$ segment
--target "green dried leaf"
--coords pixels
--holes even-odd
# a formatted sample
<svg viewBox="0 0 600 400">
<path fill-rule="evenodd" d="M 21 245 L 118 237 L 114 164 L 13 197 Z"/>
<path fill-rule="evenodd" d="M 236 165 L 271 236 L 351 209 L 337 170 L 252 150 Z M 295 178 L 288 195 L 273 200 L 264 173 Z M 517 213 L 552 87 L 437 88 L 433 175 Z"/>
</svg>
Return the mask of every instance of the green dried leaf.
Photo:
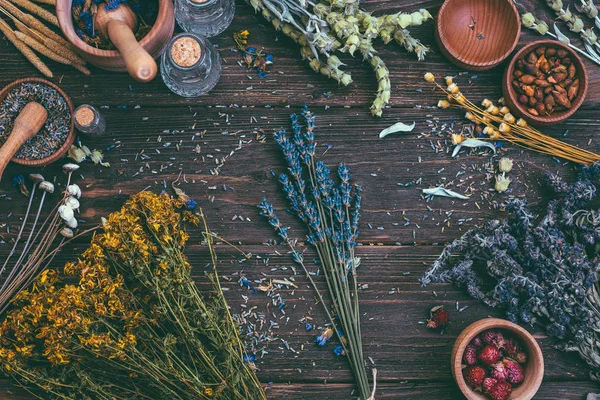
<svg viewBox="0 0 600 400">
<path fill-rule="evenodd" d="M 415 122 L 414 122 L 410 125 L 405 124 L 401 122 L 399 122 L 381 131 L 379 135 L 379 138 L 383 138 L 390 134 L 398 132 L 409 132 L 413 130 L 415 126 Z"/>
<path fill-rule="evenodd" d="M 570 39 L 559 30 L 555 22 L 554 24 L 554 30 L 558 40 L 564 44 L 568 46 L 570 45 Z"/>
<path fill-rule="evenodd" d="M 458 154 L 462 147 L 476 148 L 481 147 L 487 147 L 493 150 L 494 154 L 496 151 L 495 145 L 487 141 L 480 140 L 476 139 L 466 139 L 455 147 L 453 153 L 452 152 L 452 157 L 454 157 Z"/>
<path fill-rule="evenodd" d="M 428 195 L 446 197 L 454 198 L 463 200 L 467 200 L 470 198 L 468 197 L 460 194 L 447 189 L 440 186 L 440 187 L 425 189 L 422 190 L 423 194 Z"/>
</svg>

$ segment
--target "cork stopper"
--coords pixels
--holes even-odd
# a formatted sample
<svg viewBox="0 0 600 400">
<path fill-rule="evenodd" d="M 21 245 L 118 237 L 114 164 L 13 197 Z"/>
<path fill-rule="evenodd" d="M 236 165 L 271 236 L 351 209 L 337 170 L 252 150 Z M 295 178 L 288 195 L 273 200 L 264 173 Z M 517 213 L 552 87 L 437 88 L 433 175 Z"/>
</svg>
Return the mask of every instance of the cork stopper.
<svg viewBox="0 0 600 400">
<path fill-rule="evenodd" d="M 171 49 L 171 57 L 176 64 L 182 67 L 191 67 L 199 61 L 202 51 L 199 42 L 193 38 L 188 36 L 183 36 L 174 42 Z"/>
<path fill-rule="evenodd" d="M 74 115 L 77 122 L 80 126 L 89 126 L 94 120 L 95 115 L 93 110 L 88 107 L 82 107 L 78 108 Z"/>
</svg>

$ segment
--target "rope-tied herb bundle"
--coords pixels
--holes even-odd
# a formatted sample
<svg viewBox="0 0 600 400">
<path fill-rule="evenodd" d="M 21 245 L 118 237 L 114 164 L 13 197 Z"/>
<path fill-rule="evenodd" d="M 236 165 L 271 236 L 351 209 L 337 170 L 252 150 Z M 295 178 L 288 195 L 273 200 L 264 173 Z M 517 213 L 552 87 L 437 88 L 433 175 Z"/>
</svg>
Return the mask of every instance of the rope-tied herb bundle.
<svg viewBox="0 0 600 400">
<path fill-rule="evenodd" d="M 304 223 L 308 231 L 307 240 L 316 249 L 332 303 L 331 311 L 325 304 L 321 293 L 311 276 L 305 264 L 303 254 L 296 249 L 296 241 L 288 236 L 287 228 L 276 216 L 273 206 L 264 199 L 258 207 L 291 251 L 295 262 L 302 267 L 325 309 L 328 317 L 330 326 L 320 334 L 314 342 L 323 347 L 335 333 L 340 341 L 339 350 L 333 350 L 338 355 L 347 355 L 359 390 L 360 398 L 367 400 L 374 399 L 375 382 L 370 390 L 363 355 L 358 296 L 358 284 L 357 271 L 360 261 L 354 253 L 359 230 L 361 199 L 361 186 L 351 185 L 349 168 L 343 163 L 337 170 L 340 183 L 336 185 L 327 166 L 322 162 L 315 159 L 316 144 L 315 139 L 315 117 L 305 106 L 301 114 L 304 120 L 302 125 L 299 115 L 291 114 L 293 136 L 287 138 L 285 130 L 279 130 L 274 135 L 274 139 L 280 147 L 287 162 L 289 174 L 281 174 L 279 179 L 290 205 L 290 211 Z M 372 376 L 377 377 L 375 368 Z"/>
<path fill-rule="evenodd" d="M 412 37 L 406 28 L 419 25 L 433 17 L 425 8 L 412 13 L 398 13 L 376 17 L 360 9 L 358 0 L 325 0 L 320 2 L 307 0 L 247 0 L 247 2 L 278 30 L 293 40 L 301 46 L 301 54 L 313 70 L 334 79 L 344 86 L 349 85 L 352 81 L 351 75 L 342 70 L 343 64 L 335 53 L 347 53 L 353 56 L 358 51 L 374 70 L 378 84 L 377 95 L 371 106 L 371 113 L 376 116 L 381 116 L 383 109 L 389 102 L 391 94 L 391 86 L 388 69 L 373 47 L 373 41 L 379 37 L 386 45 L 393 40 L 410 52 L 415 52 L 420 62 L 430 50 L 418 40 Z"/>
<path fill-rule="evenodd" d="M 41 398 L 72 399 L 235 399 L 242 400 L 267 398 L 254 373 L 243 360 L 245 353 L 222 292 L 216 272 L 210 275 L 212 285 L 209 291 L 200 293 L 190 275 L 190 265 L 182 251 L 189 236 L 182 226 L 184 220 L 197 224 L 199 219 L 190 212 L 179 213 L 184 203 L 168 196 L 142 192 L 132 197 L 119 212 L 112 213 L 104 224 L 104 232 L 95 236 L 89 247 L 76 262 L 65 265 L 64 278 L 76 279 L 74 284 L 62 282 L 63 274 L 54 269 L 45 270 L 29 289 L 20 293 L 0 326 L 0 361 L 5 372 L 16 379 L 18 383 Z M 215 267 L 215 255 L 212 248 L 212 235 L 204 224 L 206 242 Z"/>
<path fill-rule="evenodd" d="M 592 379 L 600 380 L 600 358 L 597 353 L 600 343 L 600 290 L 598 280 L 600 269 L 600 209 L 593 209 L 591 205 L 598 192 L 594 182 L 600 178 L 600 162 L 582 168 L 574 184 L 569 184 L 556 174 L 546 174 L 545 183 L 558 197 L 549 201 L 545 215 L 536 215 L 523 200 L 515 199 L 508 204 L 509 219 L 491 221 L 481 228 L 473 229 L 446 247 L 441 255 L 421 279 L 422 284 L 450 282 L 466 289 L 472 297 L 483 300 L 487 305 L 505 307 L 510 321 L 542 325 L 549 336 L 557 339 L 561 349 L 578 353 L 590 367 Z"/>
</svg>

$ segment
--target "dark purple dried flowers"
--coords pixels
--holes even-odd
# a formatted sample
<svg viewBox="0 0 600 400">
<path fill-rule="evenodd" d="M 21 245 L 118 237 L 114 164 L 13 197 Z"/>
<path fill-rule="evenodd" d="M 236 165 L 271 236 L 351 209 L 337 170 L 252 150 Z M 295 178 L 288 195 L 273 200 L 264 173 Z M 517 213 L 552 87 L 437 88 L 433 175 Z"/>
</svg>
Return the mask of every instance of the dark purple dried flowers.
<svg viewBox="0 0 600 400">
<path fill-rule="evenodd" d="M 307 242 L 315 247 L 327 285 L 329 295 L 332 300 L 333 317 L 328 307 L 325 308 L 331 327 L 326 328 L 315 341 L 320 346 L 324 346 L 335 331 L 341 343 L 336 349 L 336 354 L 347 355 L 358 386 L 361 398 L 368 399 L 371 395 L 363 356 L 358 298 L 358 287 L 356 270 L 361 260 L 353 254 L 359 232 L 358 225 L 360 219 L 361 189 L 359 185 L 351 185 L 349 169 L 344 163 L 340 165 L 337 172 L 339 183 L 334 182 L 329 169 L 322 161 L 315 160 L 316 143 L 315 138 L 315 117 L 305 106 L 301 112 L 302 119 L 296 114 L 291 114 L 292 136 L 288 137 L 285 130 L 278 130 L 273 137 L 281 149 L 288 165 L 288 174 L 280 174 L 279 181 L 290 205 L 290 212 L 307 226 Z M 265 217 L 291 251 L 294 261 L 302 267 L 316 292 L 320 302 L 324 304 L 322 295 L 315 284 L 304 263 L 303 255 L 296 250 L 295 243 L 288 235 L 287 227 L 276 216 L 272 205 L 265 199 L 258 205 L 261 215 Z"/>
<path fill-rule="evenodd" d="M 508 207 L 509 217 L 505 220 L 494 220 L 487 223 L 484 227 L 473 229 L 447 246 L 439 257 L 420 280 L 424 286 L 430 283 L 451 282 L 465 288 L 472 297 L 483 300 L 487 305 L 505 307 L 510 321 L 543 325 L 548 335 L 558 339 L 560 349 L 567 351 L 576 351 L 589 365 L 592 379 L 600 380 L 600 358 L 597 353 L 600 342 L 600 301 L 598 279 L 600 268 L 600 210 L 591 209 L 590 201 L 596 197 L 597 189 L 593 182 L 600 178 L 600 162 L 582 168 L 575 182 L 570 184 L 555 174 L 546 174 L 545 185 L 555 193 L 556 197 L 549 201 L 544 215 L 535 215 L 528 207 L 525 201 L 516 199 L 509 202 Z"/>
</svg>

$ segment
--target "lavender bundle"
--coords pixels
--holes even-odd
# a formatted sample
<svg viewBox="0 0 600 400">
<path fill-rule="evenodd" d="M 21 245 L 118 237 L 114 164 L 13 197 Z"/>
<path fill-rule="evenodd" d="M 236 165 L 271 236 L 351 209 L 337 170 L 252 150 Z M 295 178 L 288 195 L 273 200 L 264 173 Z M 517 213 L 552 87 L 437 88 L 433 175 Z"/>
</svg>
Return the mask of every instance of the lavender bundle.
<svg viewBox="0 0 600 400">
<path fill-rule="evenodd" d="M 358 224 L 360 219 L 361 189 L 359 185 L 351 185 L 349 170 L 345 164 L 341 164 L 338 169 L 339 185 L 334 182 L 329 169 L 323 162 L 315 160 L 315 117 L 305 106 L 302 112 L 304 127 L 300 123 L 300 118 L 295 114 L 291 115 L 293 136 L 288 138 L 285 130 L 278 130 L 273 137 L 282 150 L 288 165 L 289 174 L 281 174 L 279 179 L 290 205 L 290 211 L 306 225 L 308 231 L 307 240 L 316 249 L 332 302 L 332 309 L 324 307 L 331 326 L 323 331 L 314 342 L 323 347 L 335 333 L 340 341 L 340 345 L 334 350 L 334 354 L 347 356 L 357 383 L 361 399 L 374 399 L 375 386 L 370 390 L 364 362 L 361 335 L 357 275 L 356 270 L 361 260 L 355 257 L 354 250 L 359 232 Z M 319 301 L 324 304 L 323 297 L 311 276 L 304 262 L 303 254 L 297 251 L 295 246 L 296 242 L 288 236 L 287 229 L 276 216 L 272 205 L 265 198 L 258 207 L 291 251 L 295 262 L 302 267 L 317 294 Z M 377 370 L 373 370 L 374 381 Z"/>
<path fill-rule="evenodd" d="M 583 167 L 574 184 L 569 184 L 556 174 L 546 174 L 545 183 L 558 197 L 549 201 L 545 215 L 537 216 L 529 209 L 525 201 L 516 199 L 508 204 L 509 219 L 493 220 L 481 228 L 473 229 L 446 247 L 441 255 L 420 280 L 424 286 L 430 283 L 451 282 L 466 289 L 472 297 L 483 300 L 487 305 L 505 307 L 508 319 L 514 322 L 542 325 L 549 336 L 557 338 L 560 350 L 577 352 L 591 369 L 590 375 L 593 380 L 600 380 L 600 302 L 598 276 L 600 269 L 600 209 L 595 210 L 590 207 L 590 203 L 596 196 L 597 189 L 593 182 L 600 177 L 600 163 L 594 163 L 587 167 Z"/>
</svg>

